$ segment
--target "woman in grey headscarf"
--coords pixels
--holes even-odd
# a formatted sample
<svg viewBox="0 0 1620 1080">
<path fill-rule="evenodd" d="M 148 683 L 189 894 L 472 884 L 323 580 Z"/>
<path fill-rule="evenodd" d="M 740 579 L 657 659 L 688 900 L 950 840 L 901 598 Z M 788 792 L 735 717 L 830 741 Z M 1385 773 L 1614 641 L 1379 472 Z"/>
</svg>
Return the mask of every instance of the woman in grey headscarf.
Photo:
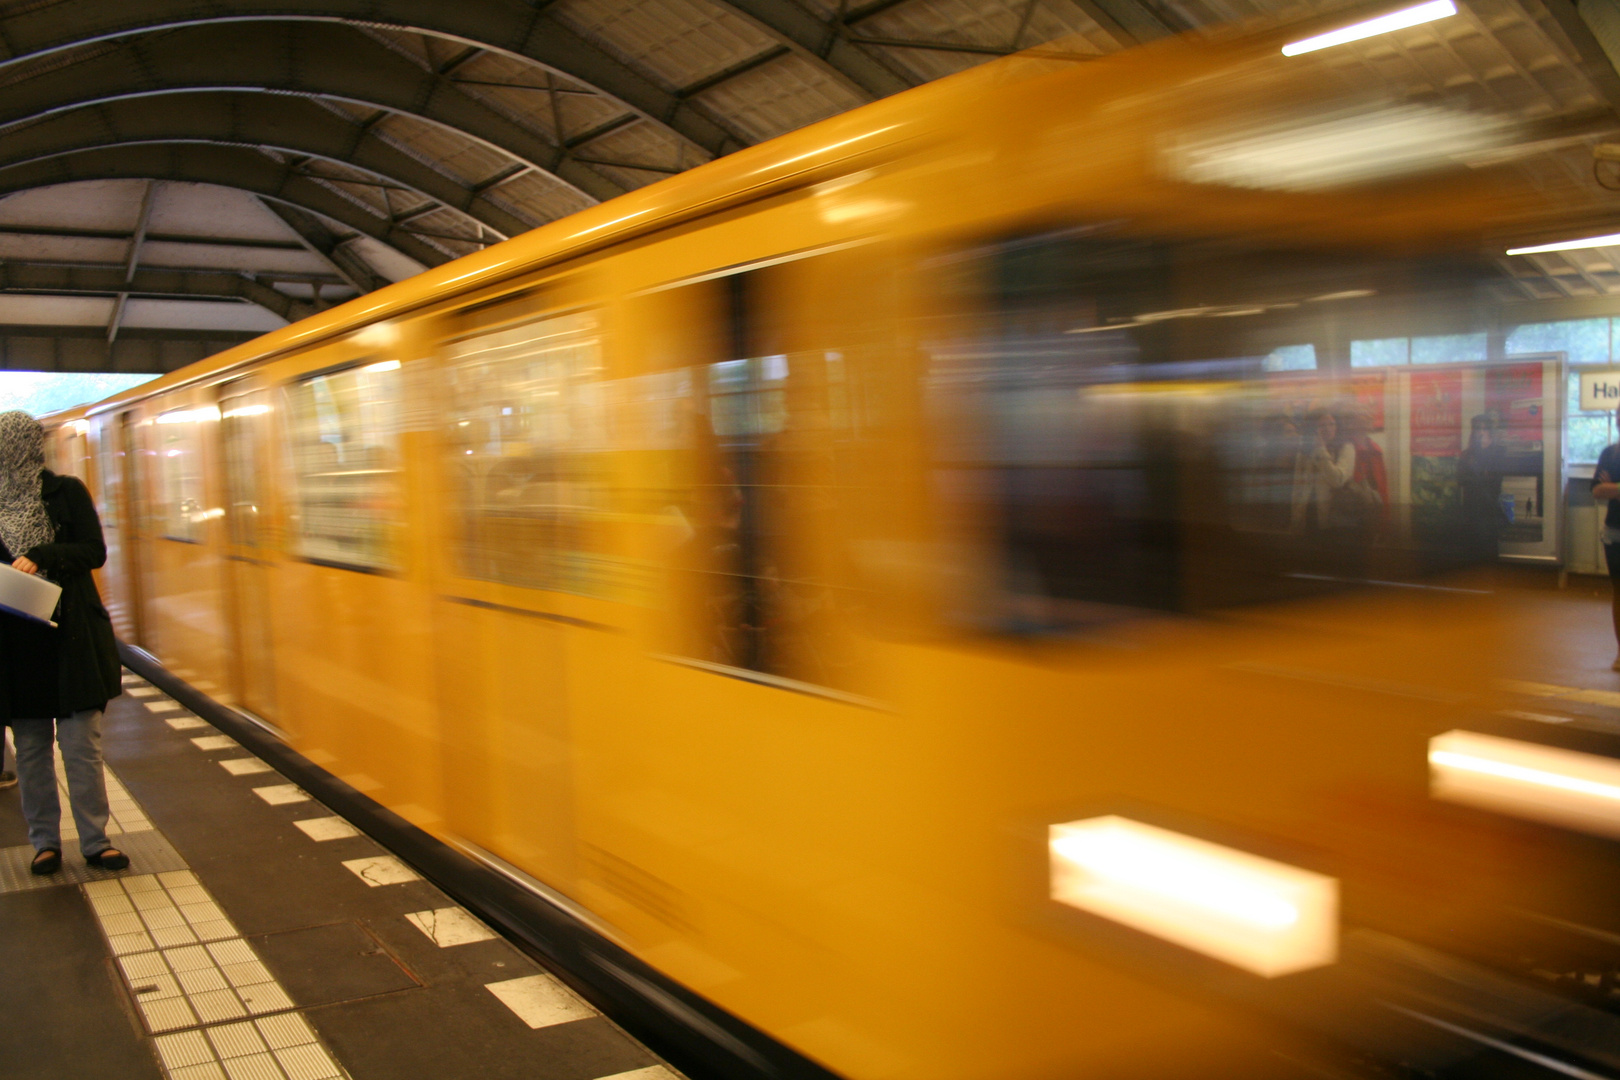
<svg viewBox="0 0 1620 1080">
<path fill-rule="evenodd" d="M 115 638 L 91 573 L 107 560 L 97 511 L 84 484 L 72 476 L 58 476 L 44 468 L 44 428 L 26 412 L 0 412 L 0 558 L 17 570 L 46 577 L 63 588 L 53 627 L 9 612 L 0 612 L 0 721 L 13 728 L 22 805 L 35 855 L 31 868 L 35 874 L 55 873 L 61 866 L 62 846 L 53 743 L 60 744 L 80 848 L 87 865 L 113 870 L 128 867 L 128 857 L 114 848 L 107 837 L 108 805 L 100 748 L 100 717 L 107 701 L 119 694 L 120 669 Z"/>
</svg>

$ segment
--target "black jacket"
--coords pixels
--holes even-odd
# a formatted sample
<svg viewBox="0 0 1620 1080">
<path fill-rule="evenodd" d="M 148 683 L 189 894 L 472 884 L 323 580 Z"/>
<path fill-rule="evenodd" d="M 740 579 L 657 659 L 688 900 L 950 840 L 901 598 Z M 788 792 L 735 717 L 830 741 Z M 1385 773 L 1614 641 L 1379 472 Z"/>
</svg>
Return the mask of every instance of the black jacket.
<svg viewBox="0 0 1620 1080">
<path fill-rule="evenodd" d="M 48 716 L 61 717 L 83 709 L 100 709 L 120 692 L 121 666 L 111 622 L 90 572 L 106 564 L 106 549 L 97 512 L 87 488 L 79 479 L 46 471 L 42 475 L 42 499 L 55 530 L 55 540 L 23 553 L 63 589 L 56 615 L 56 630 L 0 612 L 0 663 L 7 669 L 0 683 L 0 720 L 40 717 L 40 709 L 49 708 Z M 15 557 L 0 546 L 0 554 L 8 565 Z"/>
</svg>

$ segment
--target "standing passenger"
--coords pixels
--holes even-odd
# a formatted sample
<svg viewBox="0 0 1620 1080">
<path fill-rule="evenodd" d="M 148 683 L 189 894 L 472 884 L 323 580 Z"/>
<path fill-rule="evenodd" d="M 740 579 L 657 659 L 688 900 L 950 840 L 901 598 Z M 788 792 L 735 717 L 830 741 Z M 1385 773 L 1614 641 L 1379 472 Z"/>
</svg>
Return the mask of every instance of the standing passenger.
<svg viewBox="0 0 1620 1080">
<path fill-rule="evenodd" d="M 0 556 L 16 570 L 39 574 L 62 587 L 55 628 L 16 616 L 0 615 L 0 719 L 13 728 L 22 807 L 36 855 L 30 867 L 34 874 L 54 874 L 61 866 L 60 814 L 52 740 L 61 745 L 72 810 L 86 864 L 115 871 L 129 866 L 128 857 L 112 847 L 105 831 L 109 813 L 100 746 L 100 721 L 106 702 L 120 694 L 120 665 L 110 620 L 100 600 L 91 572 L 106 562 L 106 551 L 97 513 L 86 487 L 77 478 L 56 475 L 44 468 L 44 428 L 24 411 L 0 412 Z"/>
<path fill-rule="evenodd" d="M 1608 445 L 1601 453 L 1592 480 L 1592 492 L 1595 499 L 1608 501 L 1602 535 L 1604 551 L 1611 581 L 1613 626 L 1617 641 L 1620 642 L 1620 484 L 1615 481 L 1620 475 L 1620 443 Z M 1611 666 L 1613 670 L 1620 671 L 1620 657 Z M 1616 419 L 1620 422 L 1620 408 L 1616 409 Z"/>
</svg>

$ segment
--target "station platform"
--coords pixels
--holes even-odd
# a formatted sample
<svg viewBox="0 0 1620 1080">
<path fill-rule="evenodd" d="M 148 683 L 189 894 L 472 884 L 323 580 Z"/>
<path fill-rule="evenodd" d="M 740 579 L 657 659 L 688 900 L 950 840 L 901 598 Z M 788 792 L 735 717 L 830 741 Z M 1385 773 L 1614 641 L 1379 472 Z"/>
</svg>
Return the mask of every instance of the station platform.
<svg viewBox="0 0 1620 1080">
<path fill-rule="evenodd" d="M 408 1078 L 503 1080 L 674 1080 L 681 1074 L 381 844 L 154 685 L 128 672 L 123 695 L 109 705 L 103 727 L 114 844 L 131 856 L 131 868 L 116 873 L 86 867 L 79 855 L 64 790 L 64 868 L 54 876 L 34 877 L 16 788 L 0 792 L 0 1077 L 142 1080 L 398 1080 Z"/>
</svg>

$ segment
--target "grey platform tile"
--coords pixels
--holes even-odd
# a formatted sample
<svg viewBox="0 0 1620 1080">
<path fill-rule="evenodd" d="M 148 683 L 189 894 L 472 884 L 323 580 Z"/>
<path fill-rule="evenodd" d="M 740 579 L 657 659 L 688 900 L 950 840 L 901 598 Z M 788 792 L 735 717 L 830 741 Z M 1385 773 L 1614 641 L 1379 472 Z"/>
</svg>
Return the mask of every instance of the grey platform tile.
<svg viewBox="0 0 1620 1080">
<path fill-rule="evenodd" d="M 0 1075 L 27 1080 L 161 1080 L 161 1073 L 149 1047 L 143 1044 L 115 972 L 110 969 L 91 910 L 79 889 L 47 889 L 0 895 L 0 1017 Z"/>
<path fill-rule="evenodd" d="M 62 870 L 52 875 L 33 875 L 29 868 L 35 852 L 30 845 L 23 845 L 0 849 L 0 894 L 105 880 L 129 874 L 147 874 L 186 869 L 186 863 L 160 832 L 153 831 L 120 834 L 115 840 L 116 845 L 131 858 L 131 868 L 124 871 L 108 871 L 87 867 L 75 850 L 64 853 Z"/>
<path fill-rule="evenodd" d="M 532 1030 L 481 988 L 457 985 L 352 1001 L 311 1010 L 307 1017 L 353 1077 L 426 1078 L 433 1080 L 594 1080 L 657 1065 L 658 1059 L 601 1016 Z"/>
</svg>

